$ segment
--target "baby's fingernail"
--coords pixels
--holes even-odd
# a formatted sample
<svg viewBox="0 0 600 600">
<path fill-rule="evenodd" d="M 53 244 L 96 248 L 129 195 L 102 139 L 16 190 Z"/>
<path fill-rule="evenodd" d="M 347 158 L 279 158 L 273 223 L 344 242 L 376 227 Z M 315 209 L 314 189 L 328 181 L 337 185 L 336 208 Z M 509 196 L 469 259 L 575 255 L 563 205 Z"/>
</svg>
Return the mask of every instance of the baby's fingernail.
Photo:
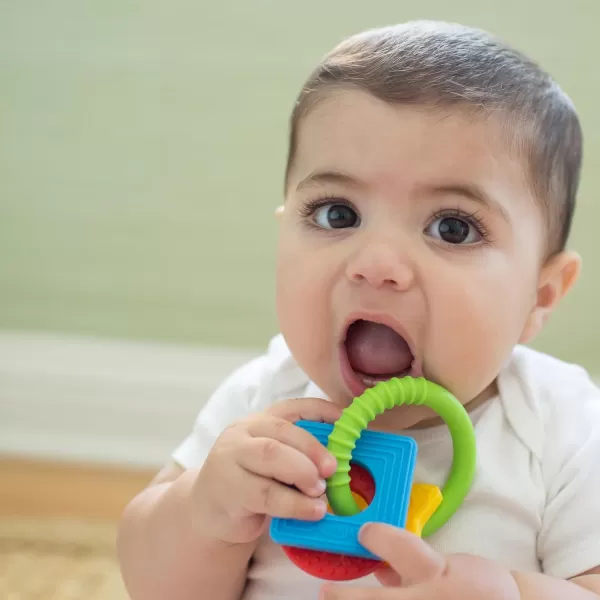
<svg viewBox="0 0 600 600">
<path fill-rule="evenodd" d="M 311 494 L 316 496 L 320 496 L 325 492 L 326 488 L 326 482 L 323 480 L 319 480 L 317 484 L 312 488 L 311 493 Z"/>
<path fill-rule="evenodd" d="M 313 508 L 315 517 L 319 518 L 323 518 L 325 515 L 327 511 L 327 505 L 322 501 L 318 501 L 315 503 L 314 510 Z"/>
<path fill-rule="evenodd" d="M 337 466 L 337 462 L 335 458 L 331 455 L 327 455 L 321 462 L 321 469 L 326 472 L 334 471 Z"/>
</svg>

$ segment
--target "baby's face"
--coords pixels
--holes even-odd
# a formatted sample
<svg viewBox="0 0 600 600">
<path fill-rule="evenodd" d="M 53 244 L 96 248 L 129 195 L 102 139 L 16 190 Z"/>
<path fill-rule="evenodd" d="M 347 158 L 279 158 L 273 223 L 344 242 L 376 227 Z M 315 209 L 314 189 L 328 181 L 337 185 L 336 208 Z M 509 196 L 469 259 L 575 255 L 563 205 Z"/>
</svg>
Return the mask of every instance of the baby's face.
<svg viewBox="0 0 600 600">
<path fill-rule="evenodd" d="M 451 390 L 464 404 L 489 392 L 500 369 L 522 335 L 535 302 L 545 237 L 544 218 L 527 185 L 521 160 L 508 154 L 498 122 L 467 118 L 459 112 L 445 114 L 402 106 L 391 106 L 359 91 L 344 91 L 318 104 L 302 123 L 281 221 L 277 277 L 277 306 L 282 332 L 295 358 L 313 381 L 335 402 L 345 405 L 376 381 L 395 375 L 421 375 Z M 395 426 L 411 426 L 426 414 L 406 411 L 395 415 Z"/>
</svg>

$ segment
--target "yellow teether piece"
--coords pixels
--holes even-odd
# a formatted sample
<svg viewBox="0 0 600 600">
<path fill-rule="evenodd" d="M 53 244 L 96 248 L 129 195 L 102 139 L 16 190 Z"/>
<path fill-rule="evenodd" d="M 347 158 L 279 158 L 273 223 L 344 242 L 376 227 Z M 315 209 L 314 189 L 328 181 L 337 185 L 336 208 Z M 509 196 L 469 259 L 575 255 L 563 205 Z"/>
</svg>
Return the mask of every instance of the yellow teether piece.
<svg viewBox="0 0 600 600">
<path fill-rule="evenodd" d="M 443 497 L 440 488 L 430 484 L 415 483 L 412 487 L 405 529 L 421 537 L 423 528 L 442 502 Z"/>
</svg>

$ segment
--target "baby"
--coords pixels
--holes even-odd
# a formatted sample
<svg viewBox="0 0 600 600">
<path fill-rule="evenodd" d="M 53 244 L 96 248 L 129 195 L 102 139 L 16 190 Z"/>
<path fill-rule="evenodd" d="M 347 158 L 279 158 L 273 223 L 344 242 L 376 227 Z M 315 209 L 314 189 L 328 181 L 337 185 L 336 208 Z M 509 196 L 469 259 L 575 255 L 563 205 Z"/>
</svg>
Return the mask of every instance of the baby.
<svg viewBox="0 0 600 600">
<path fill-rule="evenodd" d="M 574 106 L 554 81 L 533 62 L 482 31 L 438 22 L 415 22 L 361 33 L 346 40 L 323 59 L 304 85 L 293 111 L 283 206 L 277 212 L 280 223 L 277 274 L 277 308 L 281 330 L 265 354 L 233 373 L 206 403 L 190 436 L 174 451 L 173 460 L 128 507 L 121 523 L 118 546 L 124 579 L 133 600 L 360 600 L 535 600 L 585 600 L 600 596 L 600 393 L 582 369 L 526 348 L 576 281 L 580 270 L 580 257 L 566 249 L 580 173 L 582 136 Z M 366 524 L 360 541 L 388 564 L 374 575 L 344 584 L 324 584 L 295 567 L 267 534 L 271 516 L 318 520 L 325 516 L 324 481 L 335 469 L 335 460 L 310 434 L 292 424 L 299 418 L 334 422 L 353 398 L 382 379 L 420 375 L 447 388 L 464 404 L 475 426 L 478 454 L 476 480 L 465 502 L 444 528 L 424 540 L 388 525 Z M 371 426 L 414 437 L 419 448 L 415 481 L 443 486 L 453 458 L 448 429 L 427 408 L 399 407 L 384 413 Z"/>
</svg>

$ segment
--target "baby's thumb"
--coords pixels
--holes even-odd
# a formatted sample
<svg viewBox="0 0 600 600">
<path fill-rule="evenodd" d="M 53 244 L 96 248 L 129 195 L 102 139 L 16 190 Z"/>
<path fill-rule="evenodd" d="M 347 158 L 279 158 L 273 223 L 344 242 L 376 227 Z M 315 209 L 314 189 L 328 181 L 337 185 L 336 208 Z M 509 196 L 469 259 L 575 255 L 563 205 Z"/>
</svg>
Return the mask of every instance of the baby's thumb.
<svg viewBox="0 0 600 600">
<path fill-rule="evenodd" d="M 369 523 L 362 527 L 359 538 L 362 545 L 379 557 L 389 565 L 382 573 L 382 583 L 389 586 L 392 582 L 397 585 L 407 586 L 425 582 L 439 577 L 444 571 L 446 567 L 446 560 L 444 556 L 436 552 L 423 540 L 406 530 L 379 523 Z M 391 576 L 390 569 L 397 574 L 397 579 Z"/>
</svg>

